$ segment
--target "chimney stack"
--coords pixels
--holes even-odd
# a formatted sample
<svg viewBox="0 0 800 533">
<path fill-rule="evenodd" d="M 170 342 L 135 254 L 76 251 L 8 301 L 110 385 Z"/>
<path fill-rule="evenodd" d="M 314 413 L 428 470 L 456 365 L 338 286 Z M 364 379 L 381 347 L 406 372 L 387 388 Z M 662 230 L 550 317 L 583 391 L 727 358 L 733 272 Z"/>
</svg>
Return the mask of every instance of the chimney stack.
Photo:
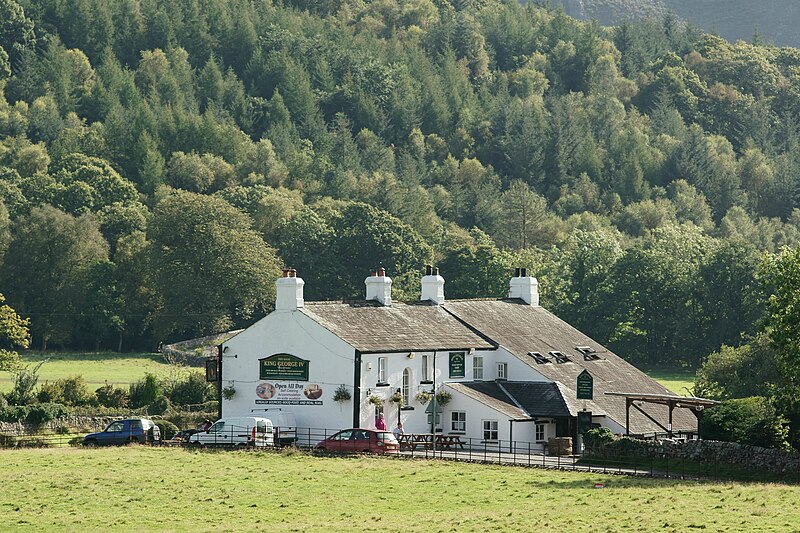
<svg viewBox="0 0 800 533">
<path fill-rule="evenodd" d="M 275 311 L 294 311 L 304 306 L 303 291 L 304 282 L 302 278 L 297 277 L 297 273 L 295 269 L 291 268 L 286 268 L 282 270 L 282 277 L 276 280 L 276 298 Z"/>
<path fill-rule="evenodd" d="M 444 291 L 444 285 L 445 281 L 439 274 L 438 268 L 435 268 L 430 265 L 426 265 L 425 270 L 425 276 L 423 276 L 421 281 L 422 287 L 421 300 L 429 300 L 438 305 L 443 304 L 445 300 Z"/>
<path fill-rule="evenodd" d="M 527 275 L 527 268 L 516 268 L 514 274 L 509 283 L 509 298 L 521 299 L 529 305 L 537 307 L 539 306 L 538 282 L 536 278 Z"/>
<path fill-rule="evenodd" d="M 392 303 L 391 291 L 392 279 L 386 275 L 385 269 L 381 267 L 370 276 L 365 279 L 366 291 L 366 300 L 375 300 L 379 302 L 384 306 L 390 307 Z"/>
</svg>

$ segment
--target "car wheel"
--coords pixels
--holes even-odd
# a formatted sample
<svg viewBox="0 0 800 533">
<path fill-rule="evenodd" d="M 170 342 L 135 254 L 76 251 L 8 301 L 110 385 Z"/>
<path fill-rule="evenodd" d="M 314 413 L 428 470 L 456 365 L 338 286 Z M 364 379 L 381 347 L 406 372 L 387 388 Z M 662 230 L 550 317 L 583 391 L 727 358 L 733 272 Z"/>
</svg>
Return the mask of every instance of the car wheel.
<svg viewBox="0 0 800 533">
<path fill-rule="evenodd" d="M 83 444 L 84 447 L 96 447 L 99 445 L 98 444 L 97 440 L 93 439 L 90 439 L 83 442 Z"/>
<path fill-rule="evenodd" d="M 187 445 L 188 447 L 194 449 L 198 449 L 202 447 L 202 443 L 201 443 L 198 441 L 188 442 Z"/>
<path fill-rule="evenodd" d="M 134 437 L 132 437 L 128 439 L 127 443 L 128 445 L 139 444 L 139 440 Z"/>
<path fill-rule="evenodd" d="M 324 447 L 319 447 L 315 448 L 315 450 L 321 453 L 326 453 L 327 451 L 327 449 L 323 446 Z"/>
<path fill-rule="evenodd" d="M 365 454 L 371 453 L 369 449 L 365 449 L 364 451 L 363 449 L 361 453 L 367 453 Z"/>
</svg>

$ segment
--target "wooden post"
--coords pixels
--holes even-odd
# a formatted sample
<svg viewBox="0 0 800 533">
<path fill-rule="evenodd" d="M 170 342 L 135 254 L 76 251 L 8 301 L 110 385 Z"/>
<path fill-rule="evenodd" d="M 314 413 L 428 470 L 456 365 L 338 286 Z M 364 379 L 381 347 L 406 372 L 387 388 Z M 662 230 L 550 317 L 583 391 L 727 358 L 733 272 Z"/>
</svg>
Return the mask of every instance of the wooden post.
<svg viewBox="0 0 800 533">
<path fill-rule="evenodd" d="M 629 429 L 630 425 L 630 408 L 632 401 L 630 398 L 626 397 L 626 435 L 629 435 L 630 433 Z"/>
</svg>

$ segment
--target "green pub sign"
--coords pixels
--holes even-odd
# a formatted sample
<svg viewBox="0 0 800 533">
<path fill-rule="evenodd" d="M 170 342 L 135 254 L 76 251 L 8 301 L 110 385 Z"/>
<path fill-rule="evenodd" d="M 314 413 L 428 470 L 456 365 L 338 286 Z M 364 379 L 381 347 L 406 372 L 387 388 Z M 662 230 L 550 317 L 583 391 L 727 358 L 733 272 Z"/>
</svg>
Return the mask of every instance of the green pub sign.
<svg viewBox="0 0 800 533">
<path fill-rule="evenodd" d="M 577 399 L 593 400 L 593 378 L 589 372 L 584 369 L 577 377 L 577 383 L 576 387 L 577 393 Z"/>
<path fill-rule="evenodd" d="M 465 352 L 451 352 L 449 355 L 449 378 L 465 378 Z"/>
<path fill-rule="evenodd" d="M 262 380 L 276 380 L 305 381 L 309 381 L 309 361 L 301 359 L 293 355 L 287 354 L 276 354 L 259 360 L 259 378 Z"/>
</svg>

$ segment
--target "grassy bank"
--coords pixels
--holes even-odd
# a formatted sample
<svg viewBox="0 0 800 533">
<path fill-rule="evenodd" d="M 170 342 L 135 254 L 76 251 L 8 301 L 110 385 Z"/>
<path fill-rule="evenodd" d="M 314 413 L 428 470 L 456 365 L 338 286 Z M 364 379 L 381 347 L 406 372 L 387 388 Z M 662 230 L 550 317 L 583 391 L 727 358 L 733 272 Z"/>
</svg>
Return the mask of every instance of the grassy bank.
<svg viewBox="0 0 800 533">
<path fill-rule="evenodd" d="M 25 364 L 35 364 L 47 359 L 40 369 L 40 383 L 74 375 L 82 375 L 92 390 L 103 385 L 106 381 L 111 384 L 125 386 L 139 380 L 148 372 L 158 374 L 167 372 L 172 366 L 164 362 L 159 353 L 126 353 L 104 352 L 91 353 L 79 352 L 42 352 L 28 351 L 21 354 Z M 9 391 L 12 387 L 12 375 L 3 371 L 0 375 L 0 392 Z"/>
<path fill-rule="evenodd" d="M 677 369 L 659 369 L 644 371 L 648 376 L 654 379 L 675 393 L 684 396 L 692 395 L 691 390 L 693 388 L 695 380 L 695 372 L 691 370 Z"/>
<path fill-rule="evenodd" d="M 189 452 L 181 450 L 133 447 L 94 450 L 76 449 L 1 450 L 0 493 L 1 530 L 127 531 L 131 530 L 190 531 L 311 531 L 460 531 L 587 530 L 684 531 L 695 529 L 749 531 L 791 531 L 800 521 L 800 488 L 782 485 L 680 482 L 482 465 L 372 458 L 335 458 L 238 452 Z M 593 489 L 595 482 L 605 483 L 605 489 Z"/>
</svg>

